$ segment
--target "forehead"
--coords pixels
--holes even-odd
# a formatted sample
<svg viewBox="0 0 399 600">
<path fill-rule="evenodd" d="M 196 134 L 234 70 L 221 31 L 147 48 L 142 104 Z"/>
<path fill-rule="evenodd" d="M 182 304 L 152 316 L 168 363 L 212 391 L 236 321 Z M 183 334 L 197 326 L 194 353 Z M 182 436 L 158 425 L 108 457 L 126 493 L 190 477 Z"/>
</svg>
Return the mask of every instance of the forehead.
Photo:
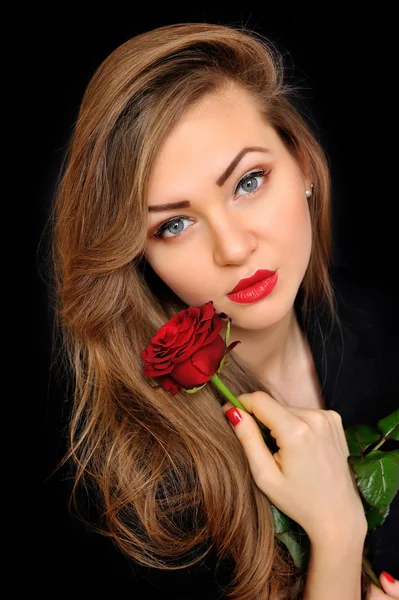
<svg viewBox="0 0 399 600">
<path fill-rule="evenodd" d="M 241 128 L 243 123 L 258 123 L 265 120 L 262 116 L 254 97 L 244 88 L 232 84 L 228 87 L 206 95 L 190 108 L 186 112 L 174 126 L 167 137 L 163 147 L 164 152 L 176 143 L 187 141 L 194 145 L 196 140 L 190 138 L 190 134 L 195 133 L 202 139 L 208 134 L 212 137 L 212 132 L 226 134 L 230 131 L 236 133 Z"/>
<path fill-rule="evenodd" d="M 227 88 L 205 96 L 187 111 L 173 127 L 167 136 L 159 150 L 152 166 L 150 178 L 150 186 L 159 179 L 166 180 L 178 169 L 184 168 L 197 170 L 207 165 L 216 172 L 223 170 L 232 158 L 236 154 L 245 146 L 264 146 L 268 147 L 279 142 L 278 136 L 262 114 L 254 98 L 247 90 L 235 85 L 231 85 Z"/>
</svg>

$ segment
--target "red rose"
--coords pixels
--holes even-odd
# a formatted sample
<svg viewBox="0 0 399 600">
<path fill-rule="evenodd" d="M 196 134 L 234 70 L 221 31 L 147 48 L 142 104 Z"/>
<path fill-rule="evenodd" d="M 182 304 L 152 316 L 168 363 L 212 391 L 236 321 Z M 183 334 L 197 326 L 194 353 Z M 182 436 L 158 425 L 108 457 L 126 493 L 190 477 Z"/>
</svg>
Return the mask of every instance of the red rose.
<svg viewBox="0 0 399 600">
<path fill-rule="evenodd" d="M 144 363 L 144 372 L 146 376 L 158 378 L 163 388 L 175 395 L 181 387 L 189 389 L 205 384 L 216 372 L 227 349 L 225 343 L 219 333 L 223 326 L 222 317 L 227 317 L 224 313 L 216 314 L 212 300 L 200 307 L 191 307 L 181 311 L 159 329 L 152 339 L 147 348 L 142 351 L 142 356 Z"/>
</svg>

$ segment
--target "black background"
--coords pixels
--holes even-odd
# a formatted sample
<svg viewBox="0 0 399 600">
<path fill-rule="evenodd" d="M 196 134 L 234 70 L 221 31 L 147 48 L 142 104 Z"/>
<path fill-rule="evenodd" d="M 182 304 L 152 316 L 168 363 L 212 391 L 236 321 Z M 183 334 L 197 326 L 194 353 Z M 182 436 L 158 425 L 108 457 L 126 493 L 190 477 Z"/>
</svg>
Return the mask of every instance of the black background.
<svg viewBox="0 0 399 600">
<path fill-rule="evenodd" d="M 51 368 L 53 358 L 51 352 L 52 316 L 44 278 L 46 238 L 44 231 L 55 181 L 85 87 L 96 68 L 113 49 L 135 34 L 168 23 L 202 21 L 227 24 L 245 24 L 270 37 L 285 52 L 287 65 L 302 88 L 307 110 L 312 114 L 331 163 L 333 190 L 334 262 L 346 268 L 366 271 L 381 284 L 381 293 L 392 299 L 398 256 L 396 214 L 397 195 L 396 136 L 396 38 L 390 27 L 395 21 L 393 14 L 381 4 L 372 14 L 351 13 L 334 3 L 314 11 L 285 6 L 271 9 L 265 4 L 251 11 L 227 9 L 217 11 L 203 5 L 193 9 L 176 9 L 164 5 L 156 10 L 152 4 L 147 8 L 114 4 L 94 5 L 82 13 L 82 6 L 73 7 L 68 3 L 59 8 L 32 8 L 16 16 L 11 33 L 10 56 L 19 88 L 16 119 L 23 129 L 18 137 L 16 153 L 17 178 L 12 186 L 22 194 L 19 202 L 11 201 L 24 225 L 23 241 L 27 244 L 23 273 L 28 263 L 29 295 L 26 277 L 22 278 L 22 293 L 26 323 L 24 348 L 26 359 L 22 382 L 26 386 L 24 414 L 28 428 L 26 452 L 23 461 L 24 538 L 18 551 L 20 570 L 12 585 L 11 597 L 18 598 L 27 592 L 44 597 L 116 597 L 126 593 L 130 572 L 127 563 L 107 539 L 88 532 L 68 512 L 67 504 L 70 487 L 65 471 L 53 472 L 65 449 L 63 433 L 68 406 L 63 382 Z M 11 227 L 7 234 L 11 242 L 14 234 Z M 141 597 L 136 589 L 131 591 L 134 598 Z"/>
</svg>

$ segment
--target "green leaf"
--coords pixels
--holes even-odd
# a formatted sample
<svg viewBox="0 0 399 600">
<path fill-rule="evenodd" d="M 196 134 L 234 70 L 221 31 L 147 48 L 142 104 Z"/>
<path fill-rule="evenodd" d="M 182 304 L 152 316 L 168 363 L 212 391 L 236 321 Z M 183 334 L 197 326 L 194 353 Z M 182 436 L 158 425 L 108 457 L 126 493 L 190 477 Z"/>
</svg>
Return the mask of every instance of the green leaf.
<svg viewBox="0 0 399 600">
<path fill-rule="evenodd" d="M 368 425 L 361 424 L 359 425 L 355 425 L 350 427 L 345 430 L 345 434 L 350 454 L 352 456 L 358 457 L 363 456 L 364 451 L 371 445 L 375 443 L 381 439 L 381 433 L 376 429 Z"/>
<path fill-rule="evenodd" d="M 227 348 L 228 344 L 228 343 L 230 335 L 231 323 L 231 319 L 229 318 L 228 317 L 227 326 L 225 338 L 225 344 Z"/>
<path fill-rule="evenodd" d="M 216 375 L 219 375 L 222 368 L 225 363 L 226 359 L 226 354 L 225 354 L 222 359 L 216 372 Z M 226 365 L 228 364 L 227 362 Z"/>
<path fill-rule="evenodd" d="M 369 531 L 374 529 L 377 527 L 382 525 L 389 513 L 390 507 L 388 506 L 385 510 L 381 511 L 371 507 L 365 511 L 365 515 L 367 520 L 368 526 Z"/>
<path fill-rule="evenodd" d="M 296 522 L 286 515 L 273 505 L 271 505 L 272 512 L 274 525 L 276 533 L 281 534 L 279 533 L 284 533 L 294 529 L 294 525 L 297 525 Z"/>
<path fill-rule="evenodd" d="M 274 525 L 276 536 L 287 548 L 297 568 L 302 568 L 308 564 L 310 552 L 310 542 L 307 534 L 303 528 L 289 517 L 283 513 L 275 506 L 271 504 Z"/>
<path fill-rule="evenodd" d="M 393 500 L 399 489 L 399 450 L 394 450 L 386 452 L 378 450 L 370 453 L 365 457 L 361 458 L 353 457 L 349 457 L 349 462 L 353 469 L 356 479 L 358 488 L 362 496 L 370 506 L 383 513 Z"/>
<path fill-rule="evenodd" d="M 383 435 L 384 436 L 399 441 L 399 409 L 389 415 L 385 417 L 378 422 L 378 426 Z"/>
<path fill-rule="evenodd" d="M 286 546 L 291 556 L 296 567 L 299 569 L 306 567 L 309 561 L 310 552 L 307 543 L 302 544 L 302 540 L 298 538 L 294 534 L 286 532 L 287 533 L 277 534 L 277 538 Z"/>
</svg>

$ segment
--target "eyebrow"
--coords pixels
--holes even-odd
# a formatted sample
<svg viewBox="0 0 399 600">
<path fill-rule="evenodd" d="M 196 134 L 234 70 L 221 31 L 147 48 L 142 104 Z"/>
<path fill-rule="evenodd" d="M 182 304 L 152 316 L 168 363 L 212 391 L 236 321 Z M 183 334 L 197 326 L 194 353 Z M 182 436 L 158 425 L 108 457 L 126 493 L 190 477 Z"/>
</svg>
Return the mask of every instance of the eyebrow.
<svg viewBox="0 0 399 600">
<path fill-rule="evenodd" d="M 235 157 L 229 165 L 217 180 L 216 183 L 220 188 L 225 183 L 245 155 L 250 152 L 262 152 L 271 154 L 270 150 L 266 148 L 255 146 L 243 148 Z M 158 212 L 190 207 L 190 201 L 186 200 L 167 204 L 153 205 L 148 207 L 148 212 Z"/>
</svg>

